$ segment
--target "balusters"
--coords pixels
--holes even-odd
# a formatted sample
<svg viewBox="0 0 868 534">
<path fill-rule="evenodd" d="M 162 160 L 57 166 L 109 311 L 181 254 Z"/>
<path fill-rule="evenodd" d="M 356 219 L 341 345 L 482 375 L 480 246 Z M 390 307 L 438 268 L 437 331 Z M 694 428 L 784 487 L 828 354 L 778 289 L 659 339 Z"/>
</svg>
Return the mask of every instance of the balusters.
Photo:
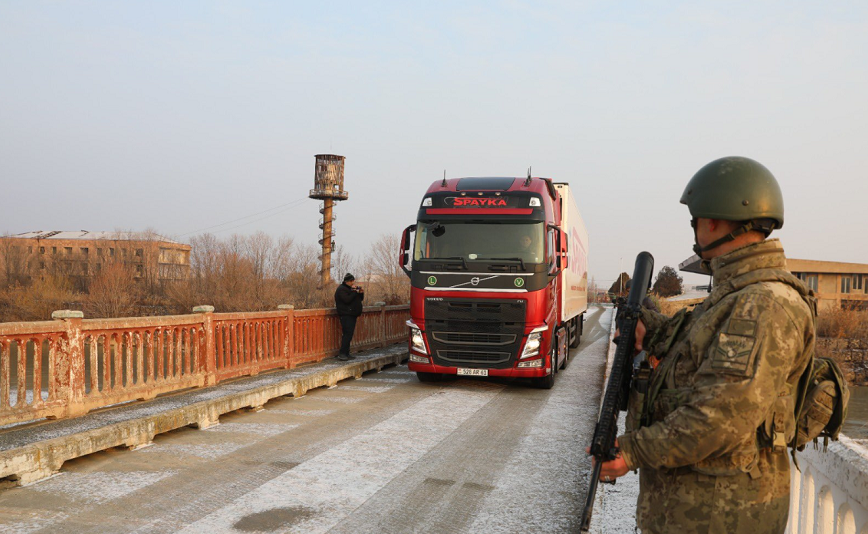
<svg viewBox="0 0 868 534">
<path fill-rule="evenodd" d="M 144 335 L 144 331 L 137 331 L 132 335 L 134 336 L 135 350 L 135 361 L 136 365 L 135 374 L 135 380 L 136 384 L 142 384 L 144 381 L 144 372 L 143 368 L 144 362 L 143 345 Z"/>
<path fill-rule="evenodd" d="M 26 405 L 26 367 L 27 345 L 29 340 L 17 341 L 17 352 L 18 360 L 16 372 L 17 384 L 17 388 L 16 407 L 20 407 Z"/>
<path fill-rule="evenodd" d="M 182 338 L 181 329 L 176 327 L 172 329 L 172 334 L 174 337 L 174 375 L 177 379 L 182 376 L 183 359 L 182 352 Z"/>
<path fill-rule="evenodd" d="M 119 352 L 123 357 L 124 365 L 125 369 L 124 378 L 125 381 L 123 385 L 129 388 L 133 383 L 133 347 L 132 345 L 133 335 L 130 331 L 123 334 L 122 341 L 123 345 L 119 345 Z"/>
<path fill-rule="evenodd" d="M 33 373 L 32 390 L 33 395 L 32 404 L 35 407 L 39 407 L 43 404 L 42 397 L 42 361 L 43 345 L 45 338 L 41 336 L 34 340 L 33 368 L 32 373 Z"/>
<path fill-rule="evenodd" d="M 58 396 L 58 383 L 56 377 L 56 362 L 58 351 L 58 346 L 59 340 L 52 337 L 49 341 L 48 372 L 48 401 L 56 401 Z"/>
<path fill-rule="evenodd" d="M 4 341 L 0 343 L 0 409 L 9 408 L 10 404 L 11 356 L 11 344 Z"/>
</svg>

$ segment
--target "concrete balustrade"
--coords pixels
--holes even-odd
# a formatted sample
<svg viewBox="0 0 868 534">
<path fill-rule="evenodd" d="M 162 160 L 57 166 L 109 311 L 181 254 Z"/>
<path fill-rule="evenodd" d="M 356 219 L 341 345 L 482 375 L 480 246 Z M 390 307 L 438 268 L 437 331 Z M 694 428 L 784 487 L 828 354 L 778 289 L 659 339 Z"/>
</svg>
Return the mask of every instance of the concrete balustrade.
<svg viewBox="0 0 868 534">
<path fill-rule="evenodd" d="M 842 436 L 839 442 L 830 443 L 825 453 L 821 447 L 816 451 L 810 443 L 805 451 L 796 454 L 800 470 L 793 468 L 791 472 L 791 501 L 788 534 L 868 534 L 868 448 L 861 442 Z"/>
<path fill-rule="evenodd" d="M 205 386 L 241 376 L 253 376 L 267 370 L 292 368 L 302 363 L 318 361 L 337 354 L 340 342 L 340 326 L 335 310 L 295 310 L 291 305 L 282 305 L 275 312 L 214 313 L 213 306 L 197 306 L 190 315 L 87 320 L 80 311 L 61 310 L 52 314 L 53 321 L 0 323 L 0 425 L 46 418 L 52 419 L 73 417 L 101 407 L 133 400 L 146 400 L 161 394 L 188 388 Z M 409 306 L 366 307 L 358 322 L 352 347 L 359 351 L 405 340 Z"/>
</svg>

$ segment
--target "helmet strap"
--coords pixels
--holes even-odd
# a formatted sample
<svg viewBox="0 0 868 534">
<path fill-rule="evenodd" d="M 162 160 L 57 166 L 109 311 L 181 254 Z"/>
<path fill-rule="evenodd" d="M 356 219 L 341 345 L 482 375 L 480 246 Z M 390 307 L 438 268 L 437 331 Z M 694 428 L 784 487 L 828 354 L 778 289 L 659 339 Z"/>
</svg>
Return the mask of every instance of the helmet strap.
<svg viewBox="0 0 868 534">
<path fill-rule="evenodd" d="M 723 244 L 734 240 L 735 238 L 752 230 L 759 230 L 760 228 L 754 224 L 754 221 L 749 221 L 729 234 L 728 234 L 703 247 L 699 245 L 696 236 L 696 229 L 694 228 L 695 243 L 693 247 L 693 252 L 701 257 L 701 253 L 707 251 L 711 250 Z"/>
</svg>

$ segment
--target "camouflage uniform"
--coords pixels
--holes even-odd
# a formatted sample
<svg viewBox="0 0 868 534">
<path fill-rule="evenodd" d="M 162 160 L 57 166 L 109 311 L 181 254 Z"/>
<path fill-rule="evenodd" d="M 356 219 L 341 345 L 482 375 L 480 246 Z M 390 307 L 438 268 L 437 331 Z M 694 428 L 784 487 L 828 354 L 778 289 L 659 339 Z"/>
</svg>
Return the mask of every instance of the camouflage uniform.
<svg viewBox="0 0 868 534">
<path fill-rule="evenodd" d="M 692 312 L 682 312 L 671 318 L 646 310 L 642 315 L 648 331 L 644 347 L 662 360 L 653 373 L 647 395 L 632 394 L 626 435 L 618 437 L 622 455 L 630 469 L 640 469 L 640 492 L 636 519 L 644 534 L 671 532 L 688 533 L 782 533 L 786 527 L 789 504 L 789 460 L 785 445 L 795 434 L 794 393 L 813 353 L 815 305 L 805 286 L 787 271 L 783 248 L 777 240 L 769 240 L 735 250 L 711 260 L 715 291 Z M 645 426 L 638 425 L 643 412 Z"/>
</svg>

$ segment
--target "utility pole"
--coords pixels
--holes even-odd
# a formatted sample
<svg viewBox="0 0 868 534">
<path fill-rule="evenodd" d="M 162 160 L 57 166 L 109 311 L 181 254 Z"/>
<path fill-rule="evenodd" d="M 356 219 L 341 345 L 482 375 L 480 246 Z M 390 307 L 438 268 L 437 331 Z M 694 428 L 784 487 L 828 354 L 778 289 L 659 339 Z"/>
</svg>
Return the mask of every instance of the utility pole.
<svg viewBox="0 0 868 534">
<path fill-rule="evenodd" d="M 623 296 L 623 288 L 622 263 L 623 257 L 619 258 L 619 283 L 620 287 L 619 292 L 619 296 Z"/>
</svg>

